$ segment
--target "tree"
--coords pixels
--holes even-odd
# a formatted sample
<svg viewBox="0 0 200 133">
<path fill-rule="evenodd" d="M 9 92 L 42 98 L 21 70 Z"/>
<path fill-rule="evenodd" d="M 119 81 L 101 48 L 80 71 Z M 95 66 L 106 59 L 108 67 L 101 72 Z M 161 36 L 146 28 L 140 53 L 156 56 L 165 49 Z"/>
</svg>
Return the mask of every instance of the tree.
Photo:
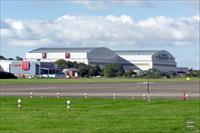
<svg viewBox="0 0 200 133">
<path fill-rule="evenodd" d="M 154 68 L 147 70 L 145 74 L 145 77 L 148 78 L 160 78 L 161 77 L 161 73 L 158 69 Z"/>
<path fill-rule="evenodd" d="M 78 64 L 75 60 L 73 63 L 73 68 L 78 68 Z"/>
<path fill-rule="evenodd" d="M 7 60 L 4 56 L 0 55 L 0 60 Z"/>
<path fill-rule="evenodd" d="M 15 60 L 12 58 L 8 58 L 8 60 Z"/>
<path fill-rule="evenodd" d="M 89 77 L 89 73 L 90 67 L 87 65 L 83 63 L 79 63 L 78 66 L 78 74 L 82 77 Z"/>
<path fill-rule="evenodd" d="M 190 69 L 188 74 L 186 74 L 186 76 L 193 77 L 200 77 L 200 70 L 196 70 Z"/>
<path fill-rule="evenodd" d="M 24 59 L 18 56 L 16 56 L 16 60 L 22 60 Z"/>
<path fill-rule="evenodd" d="M 61 59 L 56 61 L 55 60 L 55 64 L 57 64 L 59 68 L 60 68 L 64 69 L 67 68 L 67 62 L 65 60 Z"/>
<path fill-rule="evenodd" d="M 99 65 L 95 65 L 96 75 L 97 76 L 101 75 L 102 71 L 102 70 Z"/>
<path fill-rule="evenodd" d="M 66 61 L 66 67 L 69 68 L 73 68 L 73 63 L 70 61 Z"/>
<path fill-rule="evenodd" d="M 90 67 L 89 74 L 89 76 L 96 76 L 96 72 L 95 67 Z"/>
<path fill-rule="evenodd" d="M 122 76 L 124 73 L 125 72 L 122 65 L 121 64 L 113 63 L 111 64 L 109 64 L 104 67 L 104 76 L 107 77 L 111 77 Z"/>
<path fill-rule="evenodd" d="M 132 76 L 138 74 L 132 70 L 127 70 L 129 71 L 125 72 L 125 77 L 131 78 Z"/>
</svg>

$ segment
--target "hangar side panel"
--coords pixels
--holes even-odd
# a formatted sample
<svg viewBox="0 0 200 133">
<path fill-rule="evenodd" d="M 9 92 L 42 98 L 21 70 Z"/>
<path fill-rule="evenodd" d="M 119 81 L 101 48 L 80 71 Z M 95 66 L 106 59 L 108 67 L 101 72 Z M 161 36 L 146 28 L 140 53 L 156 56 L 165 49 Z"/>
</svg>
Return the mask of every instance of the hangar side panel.
<svg viewBox="0 0 200 133">
<path fill-rule="evenodd" d="M 90 65 L 97 65 L 104 66 L 106 64 L 113 63 L 117 63 L 118 55 L 114 52 L 106 48 L 97 48 L 89 52 L 88 53 L 87 57 Z"/>
<path fill-rule="evenodd" d="M 152 56 L 150 55 L 121 55 L 119 56 L 125 59 L 136 66 L 142 70 L 147 70 L 153 67 L 152 58 Z"/>
</svg>

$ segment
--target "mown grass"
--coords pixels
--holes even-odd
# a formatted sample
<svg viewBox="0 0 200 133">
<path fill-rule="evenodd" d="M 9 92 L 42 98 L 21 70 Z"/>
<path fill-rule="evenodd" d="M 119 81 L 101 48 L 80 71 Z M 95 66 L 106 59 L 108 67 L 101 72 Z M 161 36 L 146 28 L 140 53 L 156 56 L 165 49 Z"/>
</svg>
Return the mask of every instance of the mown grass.
<svg viewBox="0 0 200 133">
<path fill-rule="evenodd" d="M 60 83 L 66 84 L 67 83 L 120 83 L 118 82 L 123 83 L 140 82 L 144 82 L 148 80 L 147 79 L 139 78 L 134 78 L 136 79 L 130 78 L 88 78 L 70 79 L 24 79 L 21 78 L 17 79 L 2 79 L 0 80 L 1 84 L 49 84 L 53 83 L 53 84 L 57 83 L 61 84 Z M 197 80 L 200 80 L 197 78 L 192 78 L 188 81 L 185 79 L 187 78 L 171 78 L 169 79 L 150 79 L 151 82 L 176 82 L 183 81 L 187 82 Z"/>
<path fill-rule="evenodd" d="M 0 128 L 0 133 L 132 133 L 136 132 L 137 133 L 169 133 L 198 132 L 200 131 L 199 120 L 199 100 L 190 100 L 186 101 L 174 100 L 153 100 L 150 104 L 146 101 L 141 100 L 137 100 L 133 101 L 129 99 L 118 99 L 90 98 L 86 99 L 78 98 L 69 98 L 72 103 L 72 107 L 70 112 L 66 110 L 66 102 L 67 98 L 34 98 L 22 97 L 22 110 L 19 112 L 17 111 L 16 104 L 18 97 L 0 97 L 1 102 L 0 115 L 1 119 Z M 186 128 L 185 123 L 189 119 L 195 121 L 195 128 L 192 129 Z"/>
</svg>

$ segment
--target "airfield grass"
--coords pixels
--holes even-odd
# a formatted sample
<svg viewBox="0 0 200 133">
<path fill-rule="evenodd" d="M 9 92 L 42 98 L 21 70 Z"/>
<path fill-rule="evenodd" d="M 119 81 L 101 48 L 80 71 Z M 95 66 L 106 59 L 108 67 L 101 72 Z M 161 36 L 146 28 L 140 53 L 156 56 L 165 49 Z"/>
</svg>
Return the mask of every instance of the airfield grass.
<svg viewBox="0 0 200 133">
<path fill-rule="evenodd" d="M 69 79 L 58 79 L 50 78 L 34 79 L 30 79 L 20 78 L 18 79 L 1 79 L 0 82 L 2 84 L 53 84 L 59 84 L 64 83 L 62 84 L 73 83 L 120 83 L 118 82 L 123 83 L 140 82 L 146 82 L 147 80 L 148 79 L 141 78 L 87 78 Z M 170 78 L 168 79 L 149 79 L 152 82 L 180 82 L 184 81 L 187 82 L 192 81 L 196 80 L 196 81 L 200 79 L 198 78 L 192 78 L 188 81 L 185 79 L 187 78 Z"/>
<path fill-rule="evenodd" d="M 83 99 L 83 98 L 51 98 L 43 97 L 45 98 L 36 97 L 32 98 L 25 97 L 21 97 L 22 103 L 22 110 L 17 112 L 16 103 L 18 97 L 0 97 L 1 104 L 0 113 L 1 120 L 0 125 L 0 133 L 135 133 L 133 132 L 140 133 L 187 133 L 198 132 L 200 131 L 199 120 L 199 100 L 190 100 L 186 101 L 161 99 L 163 100 L 156 99 L 149 103 L 143 100 L 120 99 L 92 98 Z M 188 121 L 195 121 L 194 128 L 186 128 L 185 123 Z M 71 106 L 71 111 L 67 111 L 66 106 L 66 99 L 70 99 L 72 103 Z"/>
</svg>

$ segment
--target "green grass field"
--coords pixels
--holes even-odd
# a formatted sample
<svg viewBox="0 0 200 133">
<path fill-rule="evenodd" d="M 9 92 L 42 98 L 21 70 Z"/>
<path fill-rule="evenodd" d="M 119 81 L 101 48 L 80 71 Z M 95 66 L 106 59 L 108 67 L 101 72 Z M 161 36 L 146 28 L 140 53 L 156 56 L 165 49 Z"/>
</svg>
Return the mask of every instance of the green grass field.
<svg viewBox="0 0 200 133">
<path fill-rule="evenodd" d="M 200 131 L 199 120 L 199 116 L 200 110 L 199 106 L 200 102 L 199 100 L 190 100 L 186 101 L 176 100 L 153 100 L 150 104 L 146 101 L 142 100 L 138 100 L 132 101 L 129 99 L 106 99 L 90 98 L 86 99 L 78 98 L 69 98 L 72 103 L 72 107 L 70 112 L 66 110 L 66 102 L 67 98 L 41 98 L 39 97 L 31 99 L 27 97 L 22 97 L 22 110 L 19 112 L 17 111 L 16 104 L 18 97 L 0 97 L 1 104 L 0 113 L 1 120 L 0 127 L 0 132 L 3 133 L 135 133 L 167 133 L 187 133 L 198 132 Z M 186 121 L 195 121 L 194 128 L 186 128 Z"/>
<path fill-rule="evenodd" d="M 78 79 L 2 79 L 0 80 L 1 84 L 43 84 L 60 83 L 58 84 L 63 83 L 63 84 L 67 83 L 120 83 L 118 82 L 122 83 L 139 82 L 143 82 L 147 81 L 147 79 L 137 78 L 133 79 L 129 78 L 82 78 Z M 150 79 L 151 82 L 172 82 L 187 81 L 186 78 L 172 78 L 168 79 Z M 199 80 L 199 78 L 198 78 L 192 78 L 188 81 Z"/>
</svg>

